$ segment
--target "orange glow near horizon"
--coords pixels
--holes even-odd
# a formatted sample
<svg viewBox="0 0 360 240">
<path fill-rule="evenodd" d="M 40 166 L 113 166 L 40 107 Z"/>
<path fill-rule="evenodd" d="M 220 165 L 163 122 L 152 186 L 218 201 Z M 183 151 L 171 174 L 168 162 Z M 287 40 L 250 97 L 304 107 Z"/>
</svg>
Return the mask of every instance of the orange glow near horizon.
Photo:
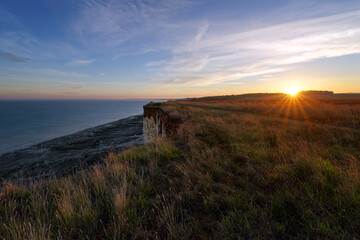
<svg viewBox="0 0 360 240">
<path fill-rule="evenodd" d="M 296 96 L 298 92 L 302 91 L 297 87 L 295 86 L 292 86 L 288 88 L 285 92 L 285 93 L 290 95 L 292 96 Z"/>
</svg>

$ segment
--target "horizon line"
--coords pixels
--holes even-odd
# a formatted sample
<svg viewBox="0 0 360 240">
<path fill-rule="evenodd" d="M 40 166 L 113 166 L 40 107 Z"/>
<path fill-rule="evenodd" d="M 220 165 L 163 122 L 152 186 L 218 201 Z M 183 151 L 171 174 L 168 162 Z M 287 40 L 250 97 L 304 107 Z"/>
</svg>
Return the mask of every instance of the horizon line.
<svg viewBox="0 0 360 240">
<path fill-rule="evenodd" d="M 288 93 L 280 92 L 248 92 L 246 93 L 233 94 L 213 95 L 208 95 L 189 97 L 190 96 L 184 97 L 168 97 L 170 98 L 162 97 L 157 97 L 159 98 L 154 97 L 146 98 L 147 97 L 137 98 L 105 98 L 1 98 L 0 96 L 0 101 L 7 101 L 12 100 L 16 101 L 23 100 L 38 100 L 36 101 L 45 100 L 140 100 L 178 100 L 196 98 L 212 97 L 223 96 L 235 96 L 251 94 L 286 94 Z M 298 92 L 317 91 L 324 91 L 333 92 L 333 94 L 360 94 L 360 92 L 337 92 L 330 90 L 301 90 Z"/>
</svg>

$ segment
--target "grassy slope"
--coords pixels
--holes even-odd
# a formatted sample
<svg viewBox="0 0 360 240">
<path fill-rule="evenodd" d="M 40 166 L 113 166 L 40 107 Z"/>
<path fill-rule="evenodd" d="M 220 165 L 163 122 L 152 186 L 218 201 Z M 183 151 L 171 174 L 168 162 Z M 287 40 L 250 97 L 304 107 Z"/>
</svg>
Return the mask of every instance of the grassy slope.
<svg viewBox="0 0 360 240">
<path fill-rule="evenodd" d="M 131 149 L 117 156 L 111 154 L 104 164 L 63 179 L 32 183 L 30 187 L 9 183 L 2 188 L 0 195 L 0 236 L 6 239 L 53 238 L 114 239 L 125 238 L 176 239 L 299 238 L 360 238 L 360 103 L 354 100 L 319 101 L 305 98 L 291 99 L 245 99 L 234 97 L 223 99 L 208 99 L 162 103 L 166 109 L 186 120 L 175 138 L 166 142 Z"/>
</svg>

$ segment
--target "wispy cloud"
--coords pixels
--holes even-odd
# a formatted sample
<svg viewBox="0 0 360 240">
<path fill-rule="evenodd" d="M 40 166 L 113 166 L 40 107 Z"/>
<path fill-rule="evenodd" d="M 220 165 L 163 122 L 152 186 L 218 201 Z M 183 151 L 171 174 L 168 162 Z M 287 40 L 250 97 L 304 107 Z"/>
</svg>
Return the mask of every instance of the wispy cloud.
<svg viewBox="0 0 360 240">
<path fill-rule="evenodd" d="M 19 18 L 3 8 L 0 3 L 0 21 L 4 27 L 0 28 L 0 44 L 2 52 L 17 55 L 13 53 L 20 53 L 24 56 L 31 56 L 31 60 L 44 59 L 49 60 L 66 58 L 70 56 L 79 55 L 79 50 L 75 47 L 66 39 L 56 38 L 50 40 L 37 35 L 35 33 L 32 29 L 27 26 L 30 24 L 23 24 Z M 20 5 L 18 9 L 22 9 Z"/>
<path fill-rule="evenodd" d="M 252 77 L 256 76 L 282 72 L 287 70 L 284 68 L 273 68 L 269 69 L 263 68 L 265 69 L 259 69 L 256 71 L 247 71 L 228 73 L 230 72 L 220 72 L 209 74 L 208 73 L 200 74 L 185 75 L 168 80 L 166 80 L 163 82 L 167 84 L 180 85 L 204 86 L 215 84 L 225 83 L 230 84 L 243 84 L 238 80 L 245 78 Z"/>
<path fill-rule="evenodd" d="M 176 31 L 180 26 L 174 17 L 180 14 L 182 9 L 192 4 L 187 0 L 150 0 L 146 1 L 136 0 L 127 0 L 123 1 L 111 0 L 102 1 L 96 0 L 89 0 L 81 4 L 81 10 L 79 14 L 79 18 L 75 21 L 73 29 L 82 42 L 88 46 L 95 46 L 98 48 L 109 48 L 119 46 L 128 41 L 133 40 L 137 47 L 135 52 L 147 52 L 157 50 L 154 48 L 145 46 L 141 50 L 141 37 L 153 38 L 153 40 L 163 36 L 158 32 L 167 30 Z"/>
<path fill-rule="evenodd" d="M 88 65 L 94 62 L 94 60 L 76 60 L 72 61 L 68 64 L 73 66 L 78 65 Z"/>
<path fill-rule="evenodd" d="M 0 45 L 3 51 L 3 52 L 14 53 L 20 53 L 26 56 L 31 56 L 31 60 L 33 61 L 46 59 L 47 61 L 51 60 L 55 60 L 73 58 L 81 53 L 81 52 L 70 43 L 65 41 L 59 40 L 49 41 L 45 41 L 36 37 L 32 34 L 23 30 L 21 31 L 12 31 L 0 32 Z"/>
<path fill-rule="evenodd" d="M 206 32 L 209 26 L 209 23 L 208 22 L 204 23 L 200 28 L 199 31 L 196 35 L 194 39 L 196 41 L 194 42 L 199 42 L 202 38 Z"/>
<path fill-rule="evenodd" d="M 11 62 L 22 63 L 29 61 L 29 58 L 17 56 L 17 55 L 7 52 L 0 52 L 0 58 L 2 58 L 3 59 Z"/>
<path fill-rule="evenodd" d="M 61 85 L 62 83 L 62 87 L 64 87 L 66 89 L 70 89 L 75 90 L 80 89 L 84 87 L 83 84 L 78 83 L 74 82 L 62 82 Z"/>
<path fill-rule="evenodd" d="M 35 74 L 40 75 L 45 75 L 56 76 L 74 78 L 88 78 L 89 76 L 89 75 L 77 73 L 78 72 L 67 72 L 61 71 L 54 69 L 40 69 L 28 68 L 24 68 L 22 69 L 17 69 L 18 72 L 22 72 Z"/>
<path fill-rule="evenodd" d="M 248 31 L 218 31 L 210 29 L 211 23 L 203 26 L 194 37 L 185 42 L 181 42 L 172 49 L 174 55 L 171 60 L 146 63 L 146 66 L 157 69 L 164 76 L 169 78 L 164 83 L 203 85 L 238 80 L 251 76 L 260 76 L 271 73 L 285 71 L 292 65 L 322 58 L 338 57 L 343 55 L 360 53 L 360 10 L 353 11 L 316 18 L 306 19 L 285 23 Z M 227 24 L 241 24 L 241 22 L 223 23 L 225 30 Z"/>
<path fill-rule="evenodd" d="M 6 78 L 10 76 L 11 75 L 5 74 L 0 74 L 0 78 Z"/>
</svg>

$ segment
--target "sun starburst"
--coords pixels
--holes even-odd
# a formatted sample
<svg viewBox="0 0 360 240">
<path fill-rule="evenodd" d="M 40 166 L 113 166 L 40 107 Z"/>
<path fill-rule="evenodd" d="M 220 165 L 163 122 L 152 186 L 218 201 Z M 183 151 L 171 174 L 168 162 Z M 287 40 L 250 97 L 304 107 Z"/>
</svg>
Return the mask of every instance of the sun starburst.
<svg viewBox="0 0 360 240">
<path fill-rule="evenodd" d="M 286 92 L 285 93 L 290 95 L 292 96 L 296 96 L 297 94 L 298 92 L 299 94 L 300 89 L 298 87 L 294 86 L 293 86 L 289 88 L 288 88 Z"/>
</svg>

